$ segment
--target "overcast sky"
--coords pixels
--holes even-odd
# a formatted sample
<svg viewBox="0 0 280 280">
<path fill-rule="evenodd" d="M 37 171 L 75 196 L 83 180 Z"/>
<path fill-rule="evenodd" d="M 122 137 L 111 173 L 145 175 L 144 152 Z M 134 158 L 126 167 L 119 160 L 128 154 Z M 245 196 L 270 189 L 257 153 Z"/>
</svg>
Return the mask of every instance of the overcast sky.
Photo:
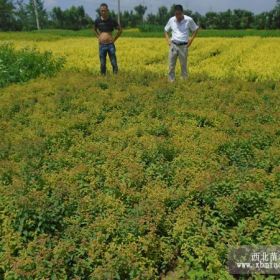
<svg viewBox="0 0 280 280">
<path fill-rule="evenodd" d="M 184 0 L 176 2 L 167 0 L 121 0 L 121 10 L 132 10 L 137 4 L 142 4 L 148 7 L 147 13 L 157 11 L 158 7 L 163 5 L 169 7 L 174 3 L 183 5 L 185 9 L 190 9 L 198 12 L 203 14 L 208 11 L 223 11 L 229 9 L 246 9 L 251 11 L 255 13 L 258 13 L 271 10 L 275 6 L 276 0 L 200 0 L 202 1 L 194 0 Z M 112 10 L 117 10 L 117 0 L 106 0 L 102 1 L 86 0 L 44 0 L 45 6 L 49 11 L 53 6 L 59 6 L 64 9 L 72 5 L 83 5 L 87 13 L 91 16 L 95 17 L 95 11 L 98 6 L 104 2 L 108 4 Z"/>
</svg>

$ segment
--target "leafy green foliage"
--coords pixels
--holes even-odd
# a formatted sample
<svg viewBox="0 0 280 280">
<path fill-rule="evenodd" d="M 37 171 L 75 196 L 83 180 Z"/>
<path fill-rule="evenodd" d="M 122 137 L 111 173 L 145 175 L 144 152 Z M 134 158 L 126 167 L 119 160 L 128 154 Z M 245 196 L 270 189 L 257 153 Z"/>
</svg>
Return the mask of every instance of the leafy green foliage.
<svg viewBox="0 0 280 280">
<path fill-rule="evenodd" d="M 235 142 L 231 142 L 223 144 L 219 147 L 217 151 L 219 155 L 225 155 L 229 162 L 227 163 L 230 165 L 235 165 L 241 168 L 243 168 L 252 167 L 254 163 L 254 159 L 255 157 L 254 152 L 251 145 L 248 141 L 239 141 Z"/>
<path fill-rule="evenodd" d="M 41 75 L 49 76 L 53 75 L 61 69 L 64 63 L 64 58 L 53 58 L 52 53 L 48 52 L 41 53 L 34 49 L 28 49 L 17 50 L 10 44 L 0 44 L 0 87 L 4 87 L 11 83 L 25 82 L 33 78 L 35 78 Z"/>
</svg>

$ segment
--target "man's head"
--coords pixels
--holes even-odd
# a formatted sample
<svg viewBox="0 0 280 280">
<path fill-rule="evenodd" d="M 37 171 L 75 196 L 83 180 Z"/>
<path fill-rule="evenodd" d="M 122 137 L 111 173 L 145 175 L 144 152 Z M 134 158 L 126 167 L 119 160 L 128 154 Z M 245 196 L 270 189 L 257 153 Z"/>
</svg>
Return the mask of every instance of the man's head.
<svg viewBox="0 0 280 280">
<path fill-rule="evenodd" d="M 174 8 L 175 12 L 175 16 L 177 20 L 177 21 L 181 21 L 184 17 L 183 6 L 181 5 L 175 5 Z"/>
<path fill-rule="evenodd" d="M 109 9 L 107 4 L 106 3 L 102 3 L 100 6 L 100 9 L 99 9 L 101 17 L 105 19 L 108 18 L 109 14 Z"/>
</svg>

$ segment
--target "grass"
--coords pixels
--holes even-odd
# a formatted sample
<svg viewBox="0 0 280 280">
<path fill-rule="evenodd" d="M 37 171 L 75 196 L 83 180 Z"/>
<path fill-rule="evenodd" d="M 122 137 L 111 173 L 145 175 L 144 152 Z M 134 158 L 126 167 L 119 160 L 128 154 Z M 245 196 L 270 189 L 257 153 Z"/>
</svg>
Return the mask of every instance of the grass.
<svg viewBox="0 0 280 280">
<path fill-rule="evenodd" d="M 258 36 L 263 37 L 280 37 L 280 30 L 268 30 L 246 29 L 241 30 L 231 29 L 201 29 L 199 33 L 200 38 L 201 37 L 226 37 L 230 38 L 234 37 Z M 157 36 L 155 35 L 161 36 L 164 26 L 152 25 L 147 25 L 143 24 L 145 25 L 139 26 L 140 33 L 144 33 L 151 34 L 151 37 Z"/>
<path fill-rule="evenodd" d="M 262 37 L 280 37 L 280 30 L 261 30 L 249 29 L 247 30 L 203 30 L 201 31 L 199 36 L 202 37 L 229 37 L 227 38 L 236 37 L 257 36 Z"/>
<path fill-rule="evenodd" d="M 62 38 L 73 37 L 90 37 L 94 36 L 93 31 L 89 29 L 82 30 L 78 31 L 65 30 L 53 29 L 46 29 L 46 30 L 27 32 L 0 32 L 0 40 L 21 40 L 44 41 L 53 41 L 58 40 Z M 199 33 L 199 37 L 244 37 L 249 36 L 272 37 L 280 37 L 280 30 L 255 30 L 248 30 L 201 30 Z M 141 38 L 159 38 L 163 37 L 163 32 L 159 31 L 152 31 L 152 29 L 148 32 L 142 32 L 137 29 L 125 29 L 122 36 L 124 37 Z"/>
</svg>

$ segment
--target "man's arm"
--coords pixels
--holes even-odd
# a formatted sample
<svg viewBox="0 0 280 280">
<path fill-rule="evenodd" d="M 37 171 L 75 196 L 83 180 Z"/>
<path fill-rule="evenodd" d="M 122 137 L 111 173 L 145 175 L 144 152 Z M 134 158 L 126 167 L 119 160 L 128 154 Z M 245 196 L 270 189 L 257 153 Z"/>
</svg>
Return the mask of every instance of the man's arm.
<svg viewBox="0 0 280 280">
<path fill-rule="evenodd" d="M 190 47 L 193 41 L 197 35 L 198 32 L 200 28 L 199 28 L 195 30 L 192 35 L 188 42 L 187 48 L 188 47 Z"/>
<path fill-rule="evenodd" d="M 115 36 L 113 40 L 113 42 L 117 42 L 115 41 L 121 36 L 122 32 L 122 28 L 119 24 L 117 28 L 116 28 L 118 31 Z"/>
<path fill-rule="evenodd" d="M 97 38 L 99 38 L 100 33 L 96 26 L 94 26 L 93 30 Z"/>
<path fill-rule="evenodd" d="M 169 20 L 164 28 L 164 35 L 167 42 L 170 47 L 171 43 L 171 40 L 170 40 L 168 32 L 172 31 L 171 30 L 171 26 L 170 19 Z"/>
<path fill-rule="evenodd" d="M 200 28 L 199 27 L 194 21 L 192 18 L 190 21 L 190 25 L 189 27 L 192 32 L 193 32 L 191 38 L 189 40 L 187 47 L 190 47 L 194 39 L 197 35 L 198 32 Z"/>
<path fill-rule="evenodd" d="M 168 32 L 165 31 L 164 34 L 167 42 L 170 47 L 171 43 L 171 42 Z"/>
</svg>

